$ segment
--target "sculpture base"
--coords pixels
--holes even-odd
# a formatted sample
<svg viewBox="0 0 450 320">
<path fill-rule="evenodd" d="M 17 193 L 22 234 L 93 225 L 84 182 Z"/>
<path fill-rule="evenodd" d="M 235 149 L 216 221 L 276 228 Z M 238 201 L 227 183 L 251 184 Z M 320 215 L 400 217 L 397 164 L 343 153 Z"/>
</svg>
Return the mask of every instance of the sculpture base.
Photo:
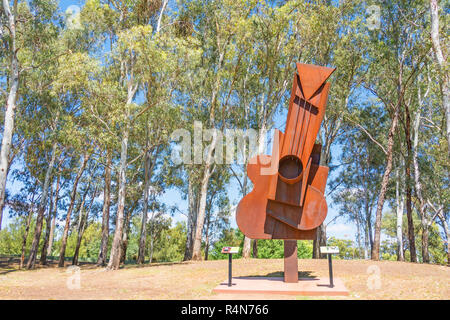
<svg viewBox="0 0 450 320">
<path fill-rule="evenodd" d="M 289 283 L 298 283 L 298 262 L 297 251 L 298 253 L 297 246 L 297 240 L 284 240 L 284 282 Z"/>
<path fill-rule="evenodd" d="M 281 277 L 237 277 L 232 279 L 232 285 L 230 288 L 227 281 L 225 281 L 212 290 L 217 293 L 248 294 L 274 294 L 289 295 L 312 296 L 347 296 L 349 293 L 342 281 L 338 278 L 334 278 L 334 287 L 329 287 L 329 278 L 300 278 L 298 282 L 294 283 L 285 283 Z"/>
</svg>

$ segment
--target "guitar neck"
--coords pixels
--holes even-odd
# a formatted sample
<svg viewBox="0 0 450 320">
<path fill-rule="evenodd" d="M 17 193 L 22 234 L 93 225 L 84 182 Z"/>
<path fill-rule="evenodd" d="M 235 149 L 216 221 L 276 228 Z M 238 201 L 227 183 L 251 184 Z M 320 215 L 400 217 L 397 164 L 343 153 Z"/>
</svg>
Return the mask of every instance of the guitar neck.
<svg viewBox="0 0 450 320">
<path fill-rule="evenodd" d="M 307 100 L 302 91 L 299 76 L 296 74 L 294 78 L 286 123 L 285 133 L 280 152 L 280 159 L 286 156 L 297 156 L 305 167 L 311 154 L 322 121 L 325 113 L 327 96 L 328 96 L 329 84 L 325 83 L 320 87 L 315 95 L 311 99 Z"/>
</svg>

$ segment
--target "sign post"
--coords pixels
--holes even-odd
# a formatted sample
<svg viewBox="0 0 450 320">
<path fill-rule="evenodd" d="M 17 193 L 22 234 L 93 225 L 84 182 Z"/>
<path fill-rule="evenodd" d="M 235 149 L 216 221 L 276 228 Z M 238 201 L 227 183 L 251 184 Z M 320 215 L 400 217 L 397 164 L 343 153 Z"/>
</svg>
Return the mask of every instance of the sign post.
<svg viewBox="0 0 450 320">
<path fill-rule="evenodd" d="M 221 253 L 226 254 L 228 254 L 229 259 L 228 270 L 228 286 L 231 287 L 232 285 L 232 254 L 234 253 L 238 253 L 239 251 L 239 247 L 223 247 Z"/>
<path fill-rule="evenodd" d="M 332 261 L 332 254 L 336 254 L 339 253 L 339 248 L 335 246 L 328 246 L 324 247 L 320 247 L 320 250 L 322 254 L 327 254 L 328 259 L 329 271 L 330 287 L 334 287 L 333 280 Z"/>
</svg>

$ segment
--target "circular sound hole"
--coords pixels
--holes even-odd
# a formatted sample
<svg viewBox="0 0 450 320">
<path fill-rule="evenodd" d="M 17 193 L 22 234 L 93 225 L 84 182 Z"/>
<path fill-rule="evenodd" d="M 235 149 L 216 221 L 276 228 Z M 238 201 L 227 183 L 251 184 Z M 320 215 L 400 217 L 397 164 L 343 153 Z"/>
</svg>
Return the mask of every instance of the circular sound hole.
<svg viewBox="0 0 450 320">
<path fill-rule="evenodd" d="M 279 163 L 279 172 L 281 176 L 287 179 L 293 179 L 298 177 L 302 172 L 303 168 L 300 159 L 294 156 L 286 156 L 281 159 Z"/>
</svg>

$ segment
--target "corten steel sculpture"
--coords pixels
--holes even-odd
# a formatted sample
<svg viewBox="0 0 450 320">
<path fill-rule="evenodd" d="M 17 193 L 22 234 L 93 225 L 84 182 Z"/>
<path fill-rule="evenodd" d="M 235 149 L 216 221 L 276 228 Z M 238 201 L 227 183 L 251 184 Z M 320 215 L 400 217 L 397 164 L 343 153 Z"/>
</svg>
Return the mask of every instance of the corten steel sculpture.
<svg viewBox="0 0 450 320">
<path fill-rule="evenodd" d="M 324 195 L 329 168 L 319 165 L 321 149 L 321 145 L 315 143 L 318 132 L 325 113 L 327 99 L 330 86 L 326 81 L 336 69 L 312 65 L 297 63 L 297 73 L 294 77 L 286 124 L 285 134 L 276 129 L 273 141 L 272 155 L 258 155 L 251 159 L 247 168 L 248 177 L 253 181 L 254 189 L 242 199 L 237 207 L 236 216 L 237 223 L 241 231 L 248 237 L 254 239 L 285 239 L 285 282 L 297 282 L 298 278 L 297 253 L 297 240 L 306 239 L 315 239 L 317 228 L 325 220 L 327 213 L 327 204 Z"/>
</svg>

